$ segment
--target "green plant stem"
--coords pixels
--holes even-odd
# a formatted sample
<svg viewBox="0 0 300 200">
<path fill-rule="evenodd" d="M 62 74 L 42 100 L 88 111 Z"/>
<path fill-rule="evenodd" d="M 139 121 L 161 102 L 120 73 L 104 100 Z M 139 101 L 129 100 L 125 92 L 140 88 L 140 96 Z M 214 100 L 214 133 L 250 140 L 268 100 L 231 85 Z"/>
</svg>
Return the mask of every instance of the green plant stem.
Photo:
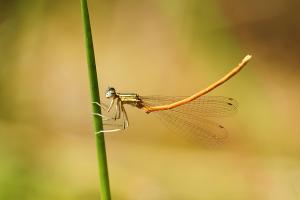
<svg viewBox="0 0 300 200">
<path fill-rule="evenodd" d="M 92 102 L 100 102 L 97 74 L 96 67 L 93 44 L 91 29 L 88 9 L 87 0 L 80 0 L 81 4 L 81 8 L 84 28 L 85 41 L 88 67 L 90 84 L 91 98 Z M 100 194 L 101 200 L 109 200 L 111 199 L 109 183 L 109 178 L 107 165 L 107 161 L 105 143 L 104 136 L 103 132 L 96 135 L 96 142 L 98 162 L 99 169 L 100 185 L 99 190 L 100 188 Z M 102 118 L 94 115 L 94 128 L 96 133 L 103 129 L 103 125 Z M 101 108 L 93 103 L 93 113 L 101 113 Z"/>
</svg>

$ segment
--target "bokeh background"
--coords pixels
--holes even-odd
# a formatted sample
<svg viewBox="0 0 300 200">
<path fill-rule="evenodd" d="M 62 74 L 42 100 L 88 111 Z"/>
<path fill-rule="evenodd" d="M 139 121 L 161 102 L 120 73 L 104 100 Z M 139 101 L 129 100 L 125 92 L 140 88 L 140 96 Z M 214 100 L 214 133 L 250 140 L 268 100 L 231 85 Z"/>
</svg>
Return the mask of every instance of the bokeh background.
<svg viewBox="0 0 300 200">
<path fill-rule="evenodd" d="M 190 95 L 218 79 L 233 67 L 247 54 L 253 54 L 251 62 L 235 77 L 210 94 L 233 97 L 239 101 L 239 112 L 231 118 L 218 120 L 230 131 L 229 141 L 217 148 L 209 148 L 189 142 L 170 131 L 154 115 L 147 115 L 131 106 L 127 108 L 131 124 L 130 128 L 122 133 L 106 134 L 107 151 L 112 195 L 113 199 L 128 200 L 196 200 L 200 199 L 215 200 L 223 199 L 234 200 L 289 200 L 300 199 L 300 137 L 299 124 L 300 110 L 299 77 L 300 27 L 299 0 L 240 1 L 236 0 L 215 0 L 211 1 L 195 0 L 138 0 L 89 0 L 90 11 L 101 92 L 103 94 L 107 86 L 113 86 L 120 91 L 137 92 L 144 95 Z M 59 199 L 64 200 L 99 199 L 97 165 L 94 141 L 86 61 L 79 1 L 63 0 L 58 1 L 42 0 L 0 0 L 0 199 L 11 200 Z"/>
</svg>

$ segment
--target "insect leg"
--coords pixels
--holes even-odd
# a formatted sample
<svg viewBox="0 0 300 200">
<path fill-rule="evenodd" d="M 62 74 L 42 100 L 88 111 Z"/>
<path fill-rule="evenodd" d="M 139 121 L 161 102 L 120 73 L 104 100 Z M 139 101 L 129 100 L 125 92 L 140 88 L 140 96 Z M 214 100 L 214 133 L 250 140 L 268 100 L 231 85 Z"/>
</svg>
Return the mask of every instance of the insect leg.
<svg viewBox="0 0 300 200">
<path fill-rule="evenodd" d="M 112 100 L 109 106 L 101 104 L 97 102 L 92 102 L 92 103 L 97 105 L 102 108 L 104 108 L 105 111 L 108 112 L 110 111 L 115 102 L 116 101 L 117 101 L 116 104 L 115 117 L 111 117 L 103 115 L 103 114 L 98 113 L 94 113 L 92 114 L 101 117 L 105 121 L 110 121 L 108 120 L 116 121 L 121 118 L 121 115 L 124 110 L 123 108 L 122 110 L 122 104 L 121 100 L 117 98 Z M 128 127 L 128 124 L 126 127 L 125 125 L 125 121 L 122 126 L 121 124 L 118 125 L 120 128 L 104 130 L 99 131 L 94 134 L 96 134 L 112 132 L 115 132 L 123 130 L 127 127 Z M 125 120 L 127 121 L 127 114 Z M 129 122 L 126 122 L 127 125 L 128 123 Z"/>
<path fill-rule="evenodd" d="M 92 104 L 94 104 L 100 107 L 101 108 L 103 108 L 106 112 L 108 108 L 107 105 L 103 104 L 101 104 L 98 102 L 92 102 Z"/>
<path fill-rule="evenodd" d="M 93 115 L 102 117 L 103 120 L 111 120 L 114 118 L 110 117 L 109 117 L 99 113 L 93 113 Z M 93 102 L 91 103 L 95 104 L 101 108 L 103 108 L 106 112 L 107 110 L 107 105 L 103 104 L 101 104 L 98 102 Z"/>
<path fill-rule="evenodd" d="M 120 109 L 121 100 L 119 99 L 117 99 L 116 108 L 115 119 L 120 119 L 121 117 L 121 107 Z"/>
<path fill-rule="evenodd" d="M 108 113 L 111 109 L 115 101 L 115 99 L 114 97 L 110 104 L 107 110 Z"/>
<path fill-rule="evenodd" d="M 99 113 L 93 113 L 93 115 L 102 117 L 102 118 L 104 121 L 109 120 L 115 120 L 115 118 L 109 117 Z"/>
<path fill-rule="evenodd" d="M 121 129 L 112 129 L 108 130 L 104 130 L 96 132 L 96 135 L 102 133 L 115 132 L 123 130 Z"/>
<path fill-rule="evenodd" d="M 128 116 L 123 104 L 121 102 L 121 109 L 124 115 L 124 128 L 125 130 L 128 126 L 129 128 L 129 123 Z"/>
</svg>

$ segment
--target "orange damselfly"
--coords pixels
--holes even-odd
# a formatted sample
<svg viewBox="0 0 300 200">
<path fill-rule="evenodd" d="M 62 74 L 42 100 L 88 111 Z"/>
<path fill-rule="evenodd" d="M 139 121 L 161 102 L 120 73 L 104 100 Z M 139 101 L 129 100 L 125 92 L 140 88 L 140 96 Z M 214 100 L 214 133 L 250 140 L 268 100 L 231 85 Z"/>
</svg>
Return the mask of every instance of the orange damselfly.
<svg viewBox="0 0 300 200">
<path fill-rule="evenodd" d="M 93 114 L 102 117 L 105 122 L 104 125 L 116 127 L 118 128 L 104 130 L 96 133 L 105 132 L 113 132 L 125 129 L 129 126 L 129 120 L 124 105 L 128 104 L 143 110 L 147 113 L 151 113 L 153 112 L 159 114 L 160 118 L 169 123 L 179 127 L 182 131 L 189 132 L 191 136 L 199 139 L 210 140 L 221 140 L 227 138 L 227 132 L 225 128 L 212 120 L 214 117 L 226 117 L 236 112 L 238 105 L 237 101 L 231 98 L 220 96 L 203 96 L 224 83 L 240 71 L 248 62 L 252 56 L 248 55 L 239 64 L 223 77 L 206 88 L 198 92 L 191 96 L 186 97 L 182 96 L 177 97 L 157 96 L 144 96 L 133 93 L 118 93 L 113 87 L 109 87 L 106 92 L 106 98 L 111 99 L 110 105 L 102 104 L 104 103 L 92 102 L 102 108 L 107 113 L 114 113 L 109 116 L 104 114 L 96 113 Z"/>
</svg>

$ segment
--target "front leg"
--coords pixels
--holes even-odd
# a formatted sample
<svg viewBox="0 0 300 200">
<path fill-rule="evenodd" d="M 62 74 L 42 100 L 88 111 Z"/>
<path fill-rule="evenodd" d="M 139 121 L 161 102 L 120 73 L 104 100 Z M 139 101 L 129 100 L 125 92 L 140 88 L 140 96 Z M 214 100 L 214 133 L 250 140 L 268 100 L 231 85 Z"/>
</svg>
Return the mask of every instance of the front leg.
<svg viewBox="0 0 300 200">
<path fill-rule="evenodd" d="M 98 102 L 92 102 L 92 104 L 94 104 L 98 106 L 102 109 L 103 108 L 106 112 L 108 108 L 109 107 L 105 104 L 101 103 L 101 104 Z"/>
<path fill-rule="evenodd" d="M 111 109 L 115 101 L 115 98 L 113 98 L 107 110 L 108 113 Z"/>
<path fill-rule="evenodd" d="M 98 102 L 91 102 L 94 104 L 98 106 L 102 109 L 106 111 L 104 112 L 109 112 L 110 108 L 111 109 L 111 104 L 112 106 L 114 102 L 113 101 L 115 100 L 113 100 L 110 105 L 110 106 L 108 106 L 105 104 L 101 103 L 101 104 Z M 114 120 L 115 122 L 115 118 L 108 116 L 105 115 L 101 113 L 102 114 L 98 113 L 94 113 L 92 114 L 96 116 L 103 117 L 101 118 L 105 121 L 110 120 Z"/>
</svg>

